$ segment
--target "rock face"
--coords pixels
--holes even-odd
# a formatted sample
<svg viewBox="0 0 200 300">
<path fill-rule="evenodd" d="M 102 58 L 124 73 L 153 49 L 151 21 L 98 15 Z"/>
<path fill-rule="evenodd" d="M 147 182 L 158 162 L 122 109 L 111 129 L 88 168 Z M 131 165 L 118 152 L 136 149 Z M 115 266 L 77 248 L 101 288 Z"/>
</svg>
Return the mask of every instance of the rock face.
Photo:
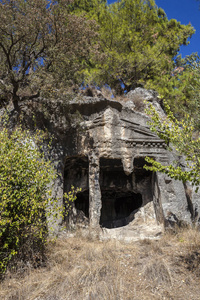
<svg viewBox="0 0 200 300">
<path fill-rule="evenodd" d="M 36 122 L 40 128 L 45 127 L 54 136 L 52 146 L 51 159 L 59 173 L 59 178 L 53 184 L 53 195 L 59 199 L 58 205 L 63 204 L 63 192 L 69 192 L 71 185 L 83 189 L 78 195 L 68 220 L 83 220 L 93 228 L 100 226 L 110 228 L 124 226 L 133 220 L 136 213 L 142 210 L 144 214 L 150 204 L 153 208 L 153 215 L 159 224 L 163 222 L 166 226 L 175 222 L 191 222 L 191 214 L 183 183 L 168 178 L 165 174 L 147 172 L 144 168 L 146 155 L 152 157 L 164 164 L 170 163 L 173 159 L 173 155 L 167 151 L 164 142 L 151 132 L 147 124 L 148 118 L 143 113 L 137 112 L 132 108 L 119 102 L 108 100 L 102 97 L 98 98 L 81 96 L 81 100 L 77 98 L 66 105 L 61 101 L 49 101 L 39 100 L 35 105 Z M 28 124 L 30 114 L 26 106 L 24 117 Z M 54 226 L 58 230 L 61 219 Z"/>
<path fill-rule="evenodd" d="M 82 188 L 82 193 L 79 194 L 75 205 L 77 210 L 82 210 L 89 219 L 90 224 L 93 228 L 99 225 L 109 228 L 122 226 L 127 224 L 134 218 L 134 214 L 142 207 L 145 207 L 149 202 L 153 203 L 156 218 L 158 222 L 176 222 L 176 219 L 188 222 L 190 222 L 190 215 L 184 188 L 182 184 L 168 178 L 162 174 L 154 174 L 143 169 L 146 156 L 154 157 L 157 161 L 168 164 L 172 158 L 166 149 L 164 142 L 151 132 L 147 125 L 148 118 L 143 114 L 131 110 L 117 102 L 111 101 L 104 103 L 99 103 L 103 107 L 93 113 L 89 114 L 91 106 L 98 106 L 98 102 L 104 100 L 90 99 L 85 99 L 85 101 L 74 104 L 81 114 L 84 119 L 80 124 L 81 131 L 77 134 L 77 146 L 75 151 L 72 156 L 68 156 L 65 165 L 64 179 L 65 185 L 65 191 L 69 191 L 71 185 L 75 183 L 77 186 Z"/>
</svg>

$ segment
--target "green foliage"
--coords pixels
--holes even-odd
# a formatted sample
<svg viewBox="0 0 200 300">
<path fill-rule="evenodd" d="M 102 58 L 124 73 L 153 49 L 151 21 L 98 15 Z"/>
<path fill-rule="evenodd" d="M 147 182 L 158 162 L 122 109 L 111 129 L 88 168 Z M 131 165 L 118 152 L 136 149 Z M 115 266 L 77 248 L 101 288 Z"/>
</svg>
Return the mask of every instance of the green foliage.
<svg viewBox="0 0 200 300">
<path fill-rule="evenodd" d="M 154 0 L 122 0 L 109 5 L 102 4 L 96 8 L 96 15 L 94 15 L 94 9 L 92 8 L 93 16 L 99 25 L 99 35 L 101 50 L 104 54 L 104 60 L 94 62 L 94 67 L 89 74 L 88 78 L 100 84 L 108 84 L 113 88 L 117 89 L 119 82 L 123 83 L 127 91 L 138 86 L 143 86 L 148 82 L 152 85 L 158 82 L 165 72 L 171 73 L 174 67 L 174 58 L 177 54 L 181 45 L 187 45 L 188 39 L 195 32 L 191 25 L 182 25 L 174 19 L 168 20 L 164 11 L 157 7 Z M 95 1 L 92 1 L 94 6 Z"/>
<path fill-rule="evenodd" d="M 18 102 L 25 99 L 36 97 L 44 91 L 55 91 L 73 84 L 82 82 L 82 72 L 89 64 L 91 53 L 97 53 L 97 48 L 95 47 L 96 29 L 95 21 L 90 21 L 83 17 L 71 13 L 70 9 L 71 0 L 56 1 L 38 0 L 16 0 L 12 1 L 4 0 L 0 2 L 0 100 L 12 100 L 16 109 L 18 109 Z"/>
<path fill-rule="evenodd" d="M 70 209 L 72 202 L 76 200 L 76 194 L 82 190 L 72 186 L 70 192 L 64 194 L 65 204 L 63 207 L 58 207 L 56 199 L 52 198 L 50 185 L 57 175 L 53 167 L 51 162 L 46 160 L 43 155 L 41 149 L 45 136 L 41 131 L 36 131 L 33 136 L 27 131 L 23 131 L 20 126 L 11 132 L 4 125 L 0 133 L 0 227 L 0 276 L 4 274 L 8 266 L 12 262 L 16 262 L 20 261 L 27 262 L 35 266 L 43 262 L 49 228 L 48 223 L 48 216 L 55 220 L 59 213 L 64 218 Z"/>
<path fill-rule="evenodd" d="M 198 55 L 194 53 L 189 56 L 186 56 L 183 60 L 181 57 L 177 57 L 174 67 L 173 71 L 169 72 L 165 72 L 162 77 L 160 77 L 158 81 L 154 83 L 153 88 L 155 88 L 163 99 L 167 99 L 167 103 L 169 104 L 171 109 L 178 120 L 179 119 L 184 118 L 185 115 L 188 114 L 194 119 L 194 124 L 196 129 L 200 130 L 200 117 L 199 119 L 200 111 L 200 96 L 199 92 L 200 88 L 200 59 Z"/>
<path fill-rule="evenodd" d="M 77 193 L 81 192 L 82 189 L 80 188 L 76 188 L 73 186 L 71 186 L 71 189 L 68 193 L 64 193 L 63 197 L 64 199 L 64 203 L 63 210 L 62 214 L 63 218 L 64 219 L 70 210 L 73 202 L 77 199 Z"/>
<path fill-rule="evenodd" d="M 185 116 L 184 120 L 178 121 L 174 116 L 170 109 L 169 105 L 165 103 L 165 107 L 167 115 L 166 118 L 161 120 L 158 114 L 152 105 L 147 112 L 151 116 L 151 120 L 149 123 L 152 131 L 157 133 L 157 135 L 167 143 L 169 151 L 176 151 L 178 155 L 180 155 L 184 157 L 186 164 L 186 168 L 184 169 L 180 166 L 179 162 L 165 166 L 151 158 L 146 158 L 146 161 L 152 166 L 146 166 L 145 168 L 152 171 L 158 171 L 162 172 L 175 179 L 180 180 L 183 182 L 189 181 L 195 186 L 200 186 L 200 139 L 199 134 L 196 138 L 194 128 L 194 120 L 188 115 Z M 197 187 L 196 191 L 199 189 Z"/>
<path fill-rule="evenodd" d="M 107 1 L 105 0 L 75 0 L 73 1 L 72 1 L 69 8 L 72 13 L 85 15 L 90 18 L 95 19 L 97 19 L 102 7 L 104 7 L 107 5 Z"/>
<path fill-rule="evenodd" d="M 35 133 L 34 138 L 26 131 L 24 131 L 19 127 L 10 133 L 5 126 L 0 133 L 0 223 L 0 275 L 5 271 L 9 262 L 15 256 L 24 261 L 28 259 L 34 263 L 37 260 L 41 260 L 42 258 L 47 235 L 47 224 L 45 212 L 50 199 L 50 191 L 48 187 L 50 183 L 55 177 L 55 172 L 50 162 L 46 161 L 38 146 L 40 145 L 43 138 L 40 132 Z"/>
<path fill-rule="evenodd" d="M 168 20 L 164 11 L 157 7 L 154 0 L 122 0 L 108 5 L 106 0 L 62 0 L 55 2 L 44 0 L 17 0 L 13 1 L 5 0 L 0 2 L 0 97 L 1 101 L 8 99 L 12 101 L 16 109 L 18 109 L 18 102 L 25 99 L 36 97 L 40 94 L 46 97 L 53 97 L 57 98 L 69 87 L 83 82 L 102 86 L 106 83 L 118 93 L 122 92 L 120 83 L 123 83 L 127 91 L 135 87 L 146 85 L 168 91 L 173 85 L 171 75 L 175 67 L 174 58 L 177 54 L 181 45 L 186 45 L 194 30 L 191 25 L 182 25 L 174 19 Z M 170 77 L 169 86 L 166 83 Z M 163 78 L 163 89 L 161 82 Z"/>
</svg>

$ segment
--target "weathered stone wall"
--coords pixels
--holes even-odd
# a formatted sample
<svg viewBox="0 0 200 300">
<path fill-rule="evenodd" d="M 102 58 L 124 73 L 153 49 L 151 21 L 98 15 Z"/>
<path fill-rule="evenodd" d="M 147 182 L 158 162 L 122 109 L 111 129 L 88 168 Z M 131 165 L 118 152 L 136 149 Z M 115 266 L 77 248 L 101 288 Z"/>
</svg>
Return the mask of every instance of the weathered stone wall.
<svg viewBox="0 0 200 300">
<path fill-rule="evenodd" d="M 178 221 L 191 222 L 191 207 L 189 212 L 188 202 L 183 184 L 169 178 L 163 174 L 154 174 L 143 169 L 145 156 L 150 156 L 165 164 L 170 163 L 173 159 L 173 155 L 167 151 L 164 142 L 151 132 L 147 124 L 148 118 L 145 114 L 134 110 L 133 106 L 101 98 L 83 97 L 69 102 L 38 99 L 31 103 L 24 103 L 22 109 L 24 127 L 46 129 L 52 140 L 52 148 L 50 154 L 50 158 L 59 174 L 57 181 L 53 183 L 53 196 L 59 198 L 58 205 L 63 203 L 63 192 L 69 192 L 71 185 L 81 187 L 82 191 L 73 207 L 73 213 L 77 214 L 78 209 L 89 218 L 90 227 L 106 226 L 111 227 L 124 226 L 134 218 L 134 213 L 140 209 L 145 207 L 149 202 L 153 203 L 156 221 L 168 225 Z M 60 219 L 55 225 L 55 229 L 59 230 Z M 195 197 L 195 204 L 198 208 L 198 201 Z M 190 197 L 190 205 L 193 205 Z"/>
</svg>

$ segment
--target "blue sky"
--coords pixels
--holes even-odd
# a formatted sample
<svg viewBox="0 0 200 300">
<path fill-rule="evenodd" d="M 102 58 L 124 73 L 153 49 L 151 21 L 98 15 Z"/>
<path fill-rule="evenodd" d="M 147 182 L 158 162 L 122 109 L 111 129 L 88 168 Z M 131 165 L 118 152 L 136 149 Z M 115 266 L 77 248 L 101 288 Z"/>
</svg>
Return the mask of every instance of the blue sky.
<svg viewBox="0 0 200 300">
<path fill-rule="evenodd" d="M 199 11 L 200 0 L 199 2 L 195 0 L 155 0 L 157 6 L 162 7 L 165 11 L 167 15 L 168 19 L 175 19 L 181 22 L 181 24 L 187 24 L 190 22 L 192 25 L 196 30 L 196 32 L 192 37 L 188 46 L 182 46 L 181 49 L 180 53 L 181 53 L 183 57 L 192 53 L 193 52 L 198 52 L 200 56 L 200 9 Z M 116 1 L 111 0 L 107 0 L 109 4 L 114 2 Z"/>
</svg>

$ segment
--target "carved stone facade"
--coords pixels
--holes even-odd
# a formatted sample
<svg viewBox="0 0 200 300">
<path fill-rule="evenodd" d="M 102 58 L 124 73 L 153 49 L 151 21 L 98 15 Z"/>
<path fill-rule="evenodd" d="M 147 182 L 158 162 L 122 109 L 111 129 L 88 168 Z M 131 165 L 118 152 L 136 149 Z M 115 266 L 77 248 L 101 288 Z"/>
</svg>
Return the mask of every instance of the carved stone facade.
<svg viewBox="0 0 200 300">
<path fill-rule="evenodd" d="M 170 224 L 178 222 L 191 223 L 192 200 L 186 197 L 185 189 L 182 183 L 171 179 L 164 174 L 148 172 L 143 168 L 146 156 L 150 156 L 166 165 L 174 160 L 173 155 L 167 151 L 165 143 L 151 132 L 147 124 L 148 118 L 145 114 L 138 112 L 122 103 L 101 98 L 85 97 L 81 99 L 75 99 L 66 105 L 61 101 L 47 101 L 39 99 L 35 103 L 35 122 L 40 129 L 46 127 L 53 136 L 51 159 L 60 175 L 52 185 L 54 197 L 58 198 L 58 205 L 63 205 L 63 193 L 69 191 L 72 185 L 83 190 L 78 194 L 69 218 L 74 219 L 83 218 L 93 229 L 99 226 L 110 228 L 123 226 L 132 221 L 138 210 L 143 210 L 151 204 L 154 209 L 155 217 L 158 223 Z M 29 123 L 33 107 L 29 110 L 28 105 L 24 111 L 24 120 Z M 57 232 L 61 223 L 59 218 L 54 226 Z M 199 201 L 195 198 L 197 205 Z"/>
<path fill-rule="evenodd" d="M 135 213 L 146 206 L 150 201 L 153 205 L 156 219 L 158 223 L 163 223 L 166 225 L 179 221 L 190 223 L 191 217 L 183 184 L 169 178 L 163 174 L 157 174 L 147 171 L 143 168 L 146 156 L 154 157 L 158 161 L 167 164 L 173 159 L 172 154 L 167 151 L 165 143 L 154 134 L 150 130 L 147 124 L 148 119 L 146 115 L 128 108 L 119 102 L 102 99 L 85 97 L 84 99 L 78 101 L 74 100 L 70 105 L 71 113 L 80 115 L 80 121 L 73 132 L 69 129 L 62 136 L 66 140 L 64 144 L 60 142 L 58 150 L 62 148 L 62 152 L 59 170 L 61 176 L 59 186 L 55 184 L 54 188 L 57 189 L 59 195 L 62 203 L 62 193 L 70 191 L 71 185 L 82 189 L 75 202 L 69 218 L 77 220 L 80 215 L 87 220 L 91 227 L 94 228 L 101 226 L 109 228 L 124 226 L 134 219 Z M 71 145 L 69 148 L 69 138 Z M 57 157 L 61 155 L 57 152 Z"/>
</svg>

